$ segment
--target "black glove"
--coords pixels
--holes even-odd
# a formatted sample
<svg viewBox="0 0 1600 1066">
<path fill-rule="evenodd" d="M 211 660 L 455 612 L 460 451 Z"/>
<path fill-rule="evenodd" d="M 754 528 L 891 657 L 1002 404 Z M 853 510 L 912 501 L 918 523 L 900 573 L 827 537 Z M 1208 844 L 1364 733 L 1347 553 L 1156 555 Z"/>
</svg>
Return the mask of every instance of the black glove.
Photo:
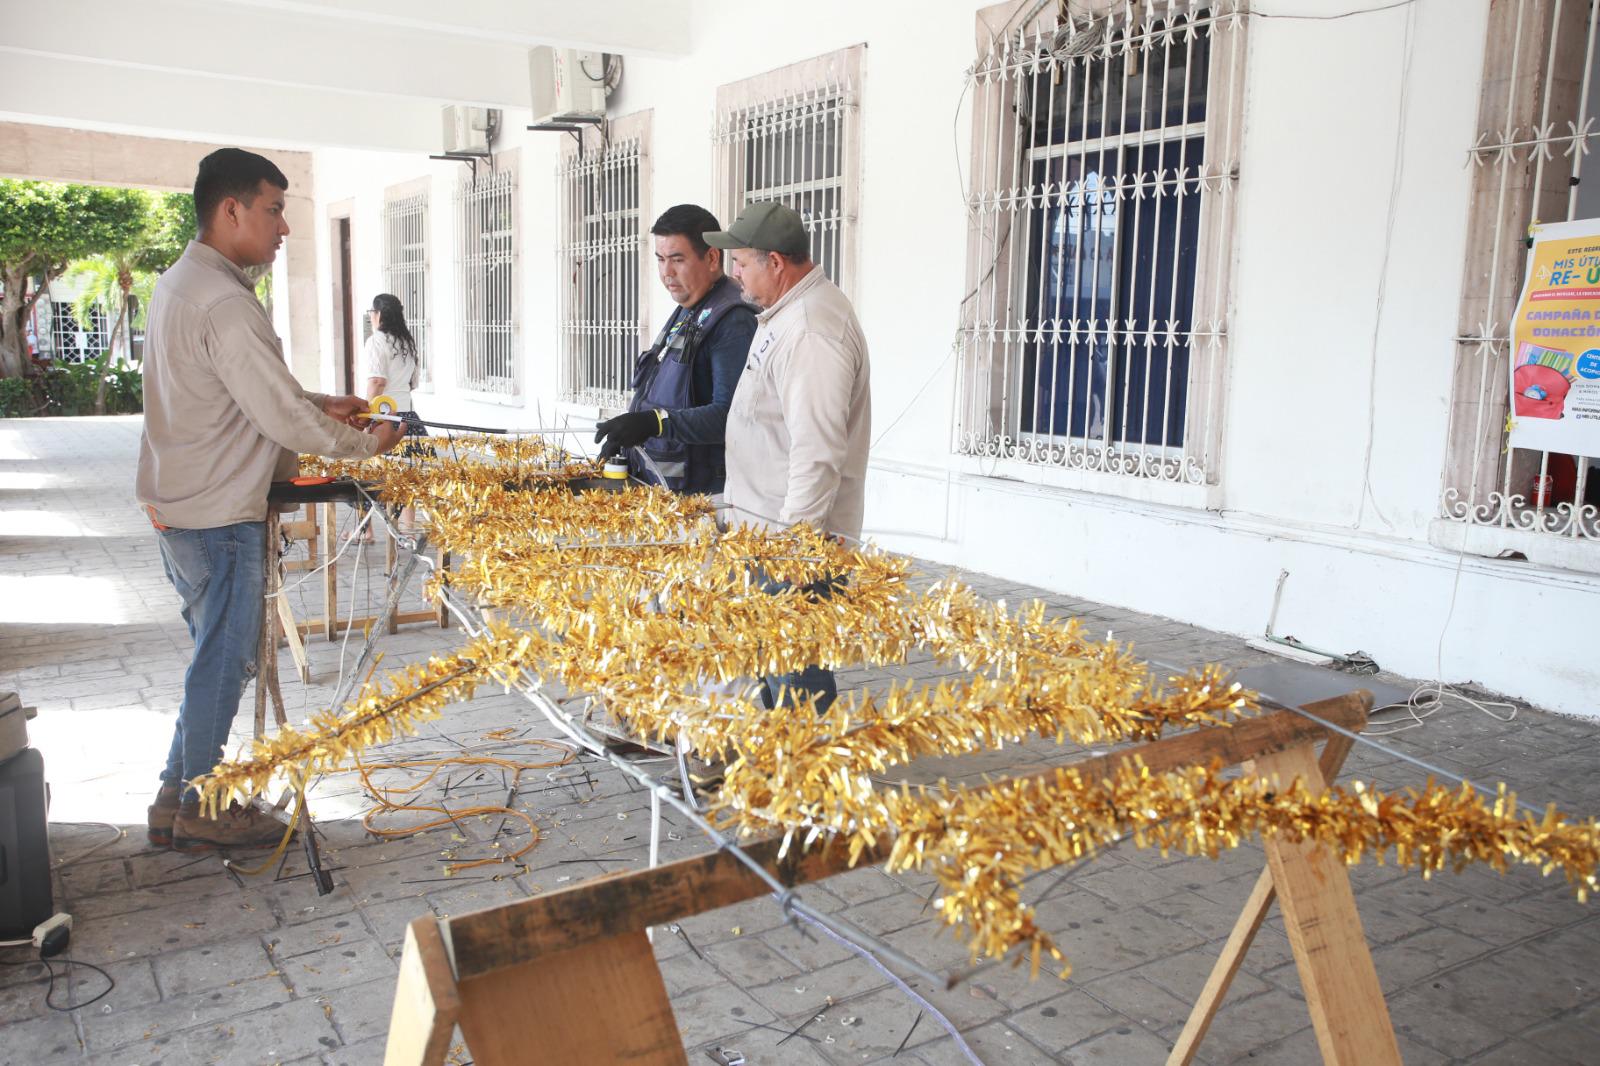
<svg viewBox="0 0 1600 1066">
<path fill-rule="evenodd" d="M 661 432 L 661 421 L 654 410 L 643 410 L 624 414 L 597 423 L 595 438 L 596 443 L 604 442 L 600 450 L 600 456 L 603 460 L 622 453 L 626 449 L 639 445 Z"/>
</svg>

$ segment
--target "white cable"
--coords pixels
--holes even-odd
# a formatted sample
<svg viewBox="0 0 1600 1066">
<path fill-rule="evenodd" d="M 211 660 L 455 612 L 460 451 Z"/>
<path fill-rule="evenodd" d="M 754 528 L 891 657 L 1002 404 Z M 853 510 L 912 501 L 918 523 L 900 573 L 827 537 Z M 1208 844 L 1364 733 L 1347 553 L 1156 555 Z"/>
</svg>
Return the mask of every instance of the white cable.
<svg viewBox="0 0 1600 1066">
<path fill-rule="evenodd" d="M 1394 525 L 1383 512 L 1373 491 L 1371 474 L 1377 422 L 1377 389 L 1380 338 L 1387 292 L 1387 284 L 1399 198 L 1403 182 L 1405 158 L 1405 138 L 1412 64 L 1415 48 L 1415 8 L 1406 12 L 1399 91 L 1399 111 L 1395 140 L 1395 156 L 1391 180 L 1383 253 L 1379 271 L 1373 324 L 1368 386 L 1368 411 L 1361 492 L 1358 501 L 1358 513 L 1353 527 L 1360 528 L 1369 499 L 1376 515 L 1392 530 Z"/>
<path fill-rule="evenodd" d="M 58 861 L 55 865 L 56 870 L 81 862 L 89 856 L 123 839 L 126 835 L 126 830 L 111 823 L 110 822 L 95 822 L 71 823 L 54 823 L 61 825 L 94 825 L 103 826 L 113 831 L 114 835 L 90 847 L 74 857 Z"/>
<path fill-rule="evenodd" d="M 345 678 L 345 661 L 349 638 L 352 630 L 355 610 L 355 592 L 357 578 L 364 573 L 363 563 L 365 542 L 360 539 L 361 530 L 371 521 L 377 505 L 373 504 L 368 509 L 360 524 L 352 535 L 351 540 L 360 542 L 356 557 L 356 569 L 351 578 L 349 611 L 340 650 L 338 680 L 334 692 L 342 691 Z M 370 594 L 370 580 L 367 587 Z"/>
<path fill-rule="evenodd" d="M 1514 720 L 1518 712 L 1517 705 L 1504 701 L 1477 700 L 1438 681 L 1422 683 L 1415 688 L 1405 702 L 1375 708 L 1370 717 L 1371 723 L 1385 728 L 1368 728 L 1363 732 L 1369 736 L 1386 736 L 1421 727 L 1426 719 L 1443 710 L 1448 699 L 1457 699 L 1500 723 L 1508 723 Z M 1402 710 L 1406 712 L 1404 716 L 1378 721 L 1376 715 L 1390 710 Z M 1497 707 L 1507 708 L 1507 713 L 1502 714 L 1490 709 Z"/>
<path fill-rule="evenodd" d="M 264 598 L 269 600 L 280 594 L 286 594 L 298 588 L 313 577 L 336 564 L 354 542 L 359 539 L 364 529 L 371 519 L 370 509 L 350 534 L 341 538 L 342 542 L 338 551 L 323 564 L 309 571 L 293 584 L 282 587 L 276 592 L 265 594 Z"/>
</svg>

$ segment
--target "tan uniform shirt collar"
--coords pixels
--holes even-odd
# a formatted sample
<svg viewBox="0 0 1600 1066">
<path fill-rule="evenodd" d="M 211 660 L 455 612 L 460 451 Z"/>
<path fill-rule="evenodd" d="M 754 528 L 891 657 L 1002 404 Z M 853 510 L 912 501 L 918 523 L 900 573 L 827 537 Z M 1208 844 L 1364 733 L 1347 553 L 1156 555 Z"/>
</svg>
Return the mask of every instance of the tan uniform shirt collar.
<svg viewBox="0 0 1600 1066">
<path fill-rule="evenodd" d="M 254 292 L 254 285 L 245 271 L 215 248 L 198 240 L 191 240 L 186 247 L 185 254 L 193 256 L 200 262 L 210 268 L 230 274 L 247 291 Z"/>
<path fill-rule="evenodd" d="M 791 303 L 798 300 L 815 285 L 824 274 L 820 265 L 814 265 L 811 271 L 790 289 L 771 307 L 760 312 L 757 317 L 760 324 L 764 325 L 775 315 Z"/>
</svg>

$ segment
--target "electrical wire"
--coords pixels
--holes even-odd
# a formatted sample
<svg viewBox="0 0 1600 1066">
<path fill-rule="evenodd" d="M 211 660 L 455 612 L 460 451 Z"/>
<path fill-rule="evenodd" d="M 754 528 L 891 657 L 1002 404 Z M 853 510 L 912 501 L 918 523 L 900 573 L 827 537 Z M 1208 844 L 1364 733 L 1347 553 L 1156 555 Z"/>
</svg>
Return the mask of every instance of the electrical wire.
<svg viewBox="0 0 1600 1066">
<path fill-rule="evenodd" d="M 1369 727 L 1362 732 L 1369 736 L 1387 736 L 1421 727 L 1426 719 L 1443 710 L 1448 699 L 1458 700 L 1501 723 L 1509 723 L 1517 717 L 1518 705 L 1507 701 L 1479 700 L 1434 680 L 1417 686 L 1403 703 L 1385 705 L 1374 709 L 1371 715 Z M 1404 710 L 1407 716 L 1377 721 L 1377 715 L 1394 710 Z M 1500 714 L 1490 708 L 1506 708 L 1506 713 Z"/>
<path fill-rule="evenodd" d="M 1363 15 L 1379 13 L 1415 4 L 1418 0 L 1395 0 L 1388 4 L 1375 7 L 1348 10 L 1340 13 L 1318 14 L 1298 14 L 1265 12 L 1251 9 L 1247 14 L 1252 18 L 1303 21 L 1334 21 Z"/>
<path fill-rule="evenodd" d="M 45 1004 L 49 1009 L 64 1013 L 73 1011 L 92 1004 L 110 993 L 116 986 L 115 980 L 104 970 L 94 964 L 65 957 L 59 959 L 67 967 L 58 975 L 52 964 L 52 960 L 41 956 L 38 960 L 19 962 L 0 960 L 0 965 L 16 967 L 29 966 L 37 962 L 44 965 L 49 976 L 49 982 L 46 993 Z M 107 987 L 88 1000 L 69 1006 L 61 1006 L 54 1002 L 55 987 L 58 976 L 69 976 L 69 990 L 71 966 L 81 966 L 99 973 L 107 982 Z M 15 946 L 0 941 L 0 947 Z M 16 943 L 31 944 L 31 940 Z"/>
<path fill-rule="evenodd" d="M 80 862 L 99 851 L 125 838 L 127 830 L 108 822 L 52 823 L 58 825 L 79 825 L 102 826 L 113 831 L 113 835 L 91 846 L 82 852 L 70 858 L 58 861 L 55 865 L 55 869 L 61 869 Z"/>
<path fill-rule="evenodd" d="M 979 1066 L 985 1066 L 964 1039 L 959 1031 L 943 1013 L 899 976 L 889 969 L 869 950 L 834 931 L 826 924 L 815 920 L 808 915 L 800 914 L 801 919 L 814 926 L 835 941 L 863 958 L 892 982 L 898 990 L 911 999 L 922 1009 L 931 1015 L 946 1030 L 958 1049 L 968 1061 Z"/>
<path fill-rule="evenodd" d="M 1407 11 L 1402 49 L 1398 112 L 1394 149 L 1395 155 L 1392 173 L 1382 258 L 1379 269 L 1372 335 L 1368 383 L 1368 413 L 1361 488 L 1355 527 L 1360 527 L 1368 500 L 1379 518 L 1392 530 L 1394 525 L 1381 510 L 1373 490 L 1371 474 L 1377 423 L 1377 388 L 1380 336 L 1386 302 L 1388 274 L 1405 164 L 1405 145 L 1412 66 L 1415 49 L 1415 9 Z"/>
<path fill-rule="evenodd" d="M 355 529 L 340 537 L 341 545 L 337 552 L 322 564 L 306 573 L 291 585 L 281 587 L 276 592 L 264 594 L 264 598 L 269 600 L 297 589 L 315 576 L 335 565 L 351 546 L 359 540 L 364 529 L 371 520 L 370 512 L 362 516 Z"/>
<path fill-rule="evenodd" d="M 517 850 L 498 855 L 450 863 L 444 867 L 447 876 L 476 867 L 494 864 L 512 864 L 539 845 L 543 835 L 529 814 L 510 805 L 521 784 L 521 776 L 525 771 L 552 770 L 572 763 L 577 751 L 571 744 L 539 738 L 523 739 L 509 737 L 509 727 L 484 734 L 485 742 L 446 756 L 363 763 L 358 752 L 354 757 L 356 770 L 368 795 L 378 804 L 363 814 L 363 825 L 375 838 L 396 839 L 447 825 L 458 825 L 461 818 L 498 815 L 518 818 L 528 826 L 529 841 Z M 507 804 L 481 804 L 452 810 L 442 804 L 425 805 L 414 802 L 396 802 L 395 797 L 417 794 L 448 767 L 491 767 L 511 771 L 510 792 Z M 554 748 L 564 753 L 560 759 L 537 761 L 474 752 L 494 752 L 517 746 Z M 374 783 L 370 775 L 383 770 L 427 771 L 421 779 L 406 785 L 381 785 Z M 380 827 L 375 820 L 403 812 L 437 814 L 441 817 L 397 828 Z M 489 847 L 499 849 L 499 829 Z"/>
</svg>

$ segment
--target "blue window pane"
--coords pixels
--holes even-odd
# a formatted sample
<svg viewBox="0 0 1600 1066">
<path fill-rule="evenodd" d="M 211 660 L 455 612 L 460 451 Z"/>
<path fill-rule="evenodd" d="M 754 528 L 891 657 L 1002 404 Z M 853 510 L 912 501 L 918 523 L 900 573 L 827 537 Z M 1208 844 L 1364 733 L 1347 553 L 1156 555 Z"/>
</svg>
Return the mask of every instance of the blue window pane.
<svg viewBox="0 0 1600 1066">
<path fill-rule="evenodd" d="M 1028 248 L 1040 260 L 1027 265 L 1029 318 L 1037 330 L 1022 351 L 1021 431 L 1132 444 L 1182 446 L 1190 360 L 1186 336 L 1191 324 L 1201 197 L 1198 174 L 1203 157 L 1203 137 L 1185 140 L 1040 160 L 1034 164 L 1032 180 L 1049 191 L 1047 208 L 1034 213 Z"/>
</svg>

